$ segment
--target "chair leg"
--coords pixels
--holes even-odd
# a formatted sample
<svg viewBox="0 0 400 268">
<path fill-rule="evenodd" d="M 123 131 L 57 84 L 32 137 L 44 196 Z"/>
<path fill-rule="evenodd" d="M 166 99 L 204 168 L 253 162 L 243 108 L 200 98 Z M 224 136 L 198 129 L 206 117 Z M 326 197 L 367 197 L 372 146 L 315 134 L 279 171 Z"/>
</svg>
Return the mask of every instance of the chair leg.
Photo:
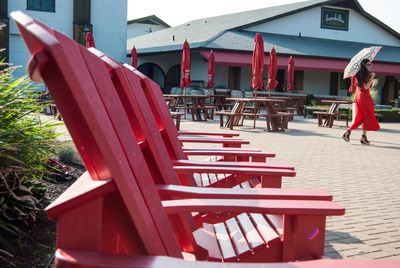
<svg viewBox="0 0 400 268">
<path fill-rule="evenodd" d="M 224 125 L 223 115 L 222 114 L 218 115 L 220 116 L 220 127 L 222 128 Z"/>
<path fill-rule="evenodd" d="M 237 118 L 235 116 L 231 117 L 233 116 L 228 116 L 228 122 L 230 131 L 231 130 L 233 130 L 234 120 L 232 119 Z"/>
<path fill-rule="evenodd" d="M 334 116 L 329 116 L 328 125 L 326 125 L 330 128 L 332 128 L 334 119 Z"/>
<path fill-rule="evenodd" d="M 267 115 L 266 118 L 267 130 L 270 131 L 271 131 L 271 119 L 269 115 Z"/>
<path fill-rule="evenodd" d="M 211 121 L 212 120 L 214 120 L 214 108 L 210 108 L 211 112 L 209 113 Z"/>
<path fill-rule="evenodd" d="M 282 116 L 282 123 L 283 121 L 282 128 L 284 132 L 284 129 L 288 129 L 288 125 L 289 117 L 291 116 Z"/>
<path fill-rule="evenodd" d="M 180 124 L 181 116 L 182 115 L 178 114 L 176 116 L 176 127 L 179 132 L 180 129 Z"/>
<path fill-rule="evenodd" d="M 322 126 L 322 116 L 318 114 L 317 116 L 318 122 L 318 126 Z"/>
</svg>

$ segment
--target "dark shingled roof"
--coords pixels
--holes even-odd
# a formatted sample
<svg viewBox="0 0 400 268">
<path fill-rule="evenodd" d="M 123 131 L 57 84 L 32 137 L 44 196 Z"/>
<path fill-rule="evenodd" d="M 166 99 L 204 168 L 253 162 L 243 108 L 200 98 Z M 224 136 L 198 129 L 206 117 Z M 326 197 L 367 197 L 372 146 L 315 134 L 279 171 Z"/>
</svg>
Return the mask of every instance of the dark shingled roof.
<svg viewBox="0 0 400 268">
<path fill-rule="evenodd" d="M 152 33 L 133 38 L 128 41 L 128 48 L 135 46 L 140 55 L 179 51 L 182 49 L 182 44 L 186 38 L 190 43 L 191 50 L 211 49 L 218 50 L 252 51 L 254 44 L 254 32 L 244 31 L 243 29 L 253 25 L 276 19 L 319 6 L 324 5 L 335 5 L 352 8 L 400 40 L 400 34 L 384 24 L 363 10 L 356 0 L 312 0 L 308 1 L 241 12 L 237 13 L 194 20 L 184 24 Z M 292 36 L 276 34 L 263 33 L 264 41 L 265 51 L 269 51 L 272 46 L 276 47 L 280 54 L 302 55 L 338 58 L 350 58 L 363 47 L 367 47 L 372 45 L 360 43 L 313 38 Z M 395 47 L 385 46 L 378 55 L 377 60 L 395 62 L 400 62 L 400 47 Z"/>
<path fill-rule="evenodd" d="M 322 57 L 341 59 L 348 59 L 352 57 L 363 48 L 371 46 L 371 44 L 334 40 L 306 37 L 301 37 L 289 35 L 274 34 L 268 33 L 262 33 L 264 41 L 264 46 L 265 52 L 269 52 L 273 45 L 279 54 L 284 54 L 296 56 L 319 57 L 324 56 Z M 244 31 L 236 31 L 232 30 L 226 32 L 203 47 L 204 49 L 217 51 L 221 49 L 228 50 L 243 51 L 251 53 L 254 46 L 254 32 Z M 396 62 L 400 63 L 400 47 L 390 46 L 385 45 L 376 56 L 375 60 L 385 62 Z"/>
</svg>

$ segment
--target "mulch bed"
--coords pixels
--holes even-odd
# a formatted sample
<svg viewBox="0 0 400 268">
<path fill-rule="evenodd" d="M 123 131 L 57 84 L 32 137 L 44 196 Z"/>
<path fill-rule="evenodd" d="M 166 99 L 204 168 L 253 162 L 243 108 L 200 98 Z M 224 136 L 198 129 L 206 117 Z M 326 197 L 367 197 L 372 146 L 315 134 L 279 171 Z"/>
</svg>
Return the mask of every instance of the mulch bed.
<svg viewBox="0 0 400 268">
<path fill-rule="evenodd" d="M 56 228 L 56 222 L 47 218 L 47 217 L 43 209 L 38 214 L 35 222 L 32 222 L 27 225 L 21 224 L 17 227 L 29 236 L 27 237 L 23 236 L 19 237 L 12 236 L 0 233 L 2 237 L 7 239 L 9 244 L 13 245 L 14 249 L 11 253 L 15 256 L 8 258 L 7 262 L 0 260 L 0 267 L 53 267 L 53 259 L 55 250 Z M 43 203 L 44 208 L 48 205 L 64 192 L 84 171 L 83 167 L 79 165 L 69 166 L 71 165 L 65 165 L 68 170 L 68 175 L 64 178 L 57 177 L 53 182 L 43 181 L 46 186 L 46 199 Z"/>
</svg>

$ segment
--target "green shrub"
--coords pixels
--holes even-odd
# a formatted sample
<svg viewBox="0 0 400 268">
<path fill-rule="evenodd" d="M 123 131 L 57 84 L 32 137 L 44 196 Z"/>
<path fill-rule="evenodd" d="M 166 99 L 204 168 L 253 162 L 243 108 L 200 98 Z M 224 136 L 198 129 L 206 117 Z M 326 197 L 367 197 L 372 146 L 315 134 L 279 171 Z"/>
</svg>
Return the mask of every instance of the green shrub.
<svg viewBox="0 0 400 268">
<path fill-rule="evenodd" d="M 62 144 L 57 150 L 58 159 L 63 163 L 70 164 L 81 164 L 81 161 L 79 156 L 74 148 L 73 144 L 67 143 Z"/>
<path fill-rule="evenodd" d="M 381 114 L 384 116 L 381 119 L 382 122 L 400 122 L 400 116 L 399 111 L 400 113 L 400 108 L 393 108 L 391 109 L 376 109 L 375 112 L 377 114 Z"/>
<path fill-rule="evenodd" d="M 56 125 L 42 122 L 39 115 L 46 103 L 39 102 L 41 93 L 36 91 L 26 76 L 17 79 L 13 78 L 13 69 L 9 68 L 0 72 L 0 232 L 12 235 L 18 232 L 17 226 L 22 222 L 27 224 L 35 218 L 40 206 L 40 202 L 44 197 L 45 189 L 40 181 L 46 169 L 46 163 L 49 157 L 53 154 L 56 143 L 56 135 L 51 129 Z M 7 255 L 7 244 L 0 238 L 0 257 Z"/>
</svg>

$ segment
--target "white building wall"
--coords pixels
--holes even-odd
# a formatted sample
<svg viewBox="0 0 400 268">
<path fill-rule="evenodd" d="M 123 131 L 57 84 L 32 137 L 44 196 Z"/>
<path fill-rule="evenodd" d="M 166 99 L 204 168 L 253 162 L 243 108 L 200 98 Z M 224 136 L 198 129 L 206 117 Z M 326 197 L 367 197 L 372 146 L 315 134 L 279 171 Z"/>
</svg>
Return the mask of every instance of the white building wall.
<svg viewBox="0 0 400 268">
<path fill-rule="evenodd" d="M 27 10 L 27 0 L 8 0 L 8 6 L 9 12 L 19 10 L 34 18 L 46 23 L 50 27 L 54 28 L 68 36 L 71 37 L 73 32 L 72 26 L 73 16 L 73 0 L 56 0 L 55 5 L 55 12 L 47 12 Z M 20 34 L 11 19 L 10 26 L 10 34 Z"/>
<path fill-rule="evenodd" d="M 228 78 L 229 70 L 228 66 L 224 65 L 220 65 L 216 64 L 215 67 L 215 87 L 222 86 L 228 87 Z"/>
<path fill-rule="evenodd" d="M 240 90 L 244 91 L 248 91 L 251 90 L 252 72 L 252 68 L 250 67 L 241 67 L 241 73 L 240 86 Z"/>
<path fill-rule="evenodd" d="M 115 0 L 111 1 L 107 0 L 92 0 L 91 5 L 91 22 L 93 25 L 93 35 L 95 42 L 97 48 L 108 55 L 122 62 L 127 62 L 126 49 L 127 16 L 127 0 Z"/>
<path fill-rule="evenodd" d="M 55 12 L 44 12 L 27 10 L 27 0 L 13 0 L 8 2 L 8 13 L 19 10 L 34 18 L 39 20 L 54 28 L 68 36 L 72 37 L 73 4 L 73 0 L 56 0 L 55 7 Z M 17 77 L 24 75 L 26 72 L 25 68 L 27 61 L 29 58 L 29 54 L 25 44 L 22 39 L 17 28 L 10 17 L 10 22 L 9 61 L 15 66 L 23 66 L 15 71 L 14 74 Z"/>
<path fill-rule="evenodd" d="M 96 47 L 100 50 L 122 62 L 126 62 L 126 45 L 127 11 L 127 0 L 116 0 L 112 1 L 102 0 L 92 0 L 91 9 L 91 23 L 93 24 Z M 8 9 L 9 13 L 13 11 L 19 10 L 36 19 L 61 32 L 72 39 L 73 33 L 73 0 L 56 0 L 55 7 L 56 12 L 46 12 L 26 10 L 27 0 L 12 0 L 8 2 Z M 15 71 L 15 76 L 18 77 L 26 73 L 25 68 L 29 55 L 28 51 L 14 23 L 11 18 L 10 23 L 10 49 L 9 53 L 10 63 L 23 66 Z"/>
<path fill-rule="evenodd" d="M 168 28 L 162 25 L 147 24 L 141 23 L 132 23 L 127 26 L 127 39 L 129 39 L 142 35 L 147 34 L 151 32 L 155 32 L 166 28 Z"/>
<path fill-rule="evenodd" d="M 191 80 L 199 81 L 203 81 L 205 87 L 207 85 L 208 75 L 208 61 L 206 61 L 203 57 L 199 55 L 194 55 L 192 52 L 191 57 Z"/>
<path fill-rule="evenodd" d="M 330 87 L 329 89 L 330 81 L 330 73 L 328 72 L 321 72 L 305 71 L 304 74 L 304 83 L 303 87 L 304 93 L 310 94 L 325 95 L 329 95 L 330 93 Z"/>
<path fill-rule="evenodd" d="M 378 43 L 383 45 L 398 46 L 400 45 L 400 40 L 399 40 L 375 24 L 358 13 L 350 9 L 343 9 L 349 11 L 349 27 L 348 31 L 344 31 L 320 28 L 321 22 L 321 7 L 317 7 L 311 9 L 278 19 L 247 28 L 246 30 L 258 32 L 265 32 L 298 36 L 300 32 L 302 36 L 348 41 L 367 43 Z M 335 9 L 340 9 L 337 7 L 331 7 Z"/>
</svg>

